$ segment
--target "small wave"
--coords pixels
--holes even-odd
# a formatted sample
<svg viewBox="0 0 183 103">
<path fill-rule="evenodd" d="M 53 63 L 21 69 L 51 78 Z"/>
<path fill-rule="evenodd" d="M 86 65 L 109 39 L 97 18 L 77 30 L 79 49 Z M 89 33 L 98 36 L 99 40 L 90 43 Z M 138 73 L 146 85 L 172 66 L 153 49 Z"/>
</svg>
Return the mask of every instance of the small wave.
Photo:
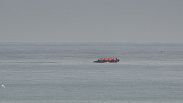
<svg viewBox="0 0 183 103">
<path fill-rule="evenodd" d="M 124 62 L 120 62 L 119 64 L 124 65 L 143 65 L 154 66 L 158 66 L 171 65 L 183 65 L 183 61 L 122 61 Z"/>
<path fill-rule="evenodd" d="M 22 64 L 27 63 L 57 63 L 55 62 L 26 62 L 20 61 L 22 62 L 0 62 L 1 63 L 24 63 Z"/>
</svg>

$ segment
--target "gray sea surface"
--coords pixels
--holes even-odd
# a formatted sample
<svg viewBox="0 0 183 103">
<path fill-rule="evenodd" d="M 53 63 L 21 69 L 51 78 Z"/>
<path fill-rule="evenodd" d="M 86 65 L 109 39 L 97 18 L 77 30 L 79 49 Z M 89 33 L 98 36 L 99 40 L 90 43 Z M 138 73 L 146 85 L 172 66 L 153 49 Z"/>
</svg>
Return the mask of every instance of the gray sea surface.
<svg viewBox="0 0 183 103">
<path fill-rule="evenodd" d="M 81 43 L 77 42 L 73 43 L 40 43 L 26 43 L 8 42 L 10 43 L 0 42 L 0 81 L 1 85 L 0 90 L 0 103 L 183 103 L 183 44 L 171 44 L 149 43 L 144 44 L 142 43 L 114 43 L 110 42 L 106 43 L 102 42 L 94 43 Z M 93 63 L 93 61 L 101 57 L 118 57 L 121 61 L 118 63 Z"/>
</svg>

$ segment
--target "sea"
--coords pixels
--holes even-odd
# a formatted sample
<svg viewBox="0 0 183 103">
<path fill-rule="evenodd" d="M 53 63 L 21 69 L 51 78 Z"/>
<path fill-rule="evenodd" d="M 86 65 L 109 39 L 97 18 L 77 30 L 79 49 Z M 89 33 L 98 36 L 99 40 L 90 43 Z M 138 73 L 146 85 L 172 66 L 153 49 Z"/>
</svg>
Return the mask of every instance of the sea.
<svg viewBox="0 0 183 103">
<path fill-rule="evenodd" d="M 0 42 L 0 103 L 183 103 L 183 44 L 159 43 L 141 43 L 107 42 Z M 92 62 L 103 57 L 116 57 L 120 59 L 120 62 L 116 63 L 94 63 Z"/>
</svg>

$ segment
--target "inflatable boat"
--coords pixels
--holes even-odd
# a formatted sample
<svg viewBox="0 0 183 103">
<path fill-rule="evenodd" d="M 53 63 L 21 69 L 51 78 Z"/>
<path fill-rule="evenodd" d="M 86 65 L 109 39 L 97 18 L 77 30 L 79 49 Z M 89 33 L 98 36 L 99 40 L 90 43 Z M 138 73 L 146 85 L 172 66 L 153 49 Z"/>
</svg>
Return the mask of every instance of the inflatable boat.
<svg viewBox="0 0 183 103">
<path fill-rule="evenodd" d="M 116 63 L 120 61 L 118 58 L 100 58 L 97 60 L 92 62 L 99 63 L 107 63 L 105 62 L 112 63 Z"/>
</svg>

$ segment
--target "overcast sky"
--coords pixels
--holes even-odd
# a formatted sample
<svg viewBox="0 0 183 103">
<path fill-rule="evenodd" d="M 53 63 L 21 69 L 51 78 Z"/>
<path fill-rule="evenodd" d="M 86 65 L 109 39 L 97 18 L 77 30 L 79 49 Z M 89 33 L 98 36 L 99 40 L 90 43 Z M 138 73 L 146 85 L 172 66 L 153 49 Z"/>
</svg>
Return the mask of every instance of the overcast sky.
<svg viewBox="0 0 183 103">
<path fill-rule="evenodd" d="M 3 42 L 25 41 L 52 42 L 57 41 L 55 42 L 79 41 L 83 42 L 102 41 L 133 42 L 172 42 L 183 43 L 183 0 L 0 0 L 0 41 Z"/>
</svg>

